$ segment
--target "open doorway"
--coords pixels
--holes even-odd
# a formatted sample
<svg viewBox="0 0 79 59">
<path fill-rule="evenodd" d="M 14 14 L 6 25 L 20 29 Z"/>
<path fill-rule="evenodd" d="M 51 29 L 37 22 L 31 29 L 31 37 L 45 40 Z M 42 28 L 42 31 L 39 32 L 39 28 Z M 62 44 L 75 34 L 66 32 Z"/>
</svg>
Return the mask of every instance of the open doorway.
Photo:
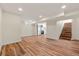
<svg viewBox="0 0 79 59">
<path fill-rule="evenodd" d="M 46 35 L 46 23 L 45 22 L 43 23 L 38 23 L 38 35 Z"/>
<path fill-rule="evenodd" d="M 60 39 L 71 40 L 72 36 L 72 19 L 67 20 L 63 21 L 64 23 L 64 24 L 60 37 Z"/>
</svg>

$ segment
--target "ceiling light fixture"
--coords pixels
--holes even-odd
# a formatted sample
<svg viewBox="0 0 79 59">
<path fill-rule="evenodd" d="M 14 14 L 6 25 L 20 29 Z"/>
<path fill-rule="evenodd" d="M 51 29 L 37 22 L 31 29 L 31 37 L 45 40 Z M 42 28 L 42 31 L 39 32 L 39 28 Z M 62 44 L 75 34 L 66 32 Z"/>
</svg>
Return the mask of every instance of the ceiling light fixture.
<svg viewBox="0 0 79 59">
<path fill-rule="evenodd" d="M 42 16 L 38 16 L 41 18 L 42 18 Z"/>
<path fill-rule="evenodd" d="M 23 9 L 22 8 L 18 8 L 18 11 L 23 11 Z"/>
<path fill-rule="evenodd" d="M 47 20 L 47 18 L 43 18 L 43 19 L 40 20 L 43 21 Z"/>
<path fill-rule="evenodd" d="M 66 7 L 66 5 L 64 5 L 60 8 L 65 9 Z"/>
<path fill-rule="evenodd" d="M 35 21 L 32 22 L 33 24 L 37 22 Z"/>
</svg>

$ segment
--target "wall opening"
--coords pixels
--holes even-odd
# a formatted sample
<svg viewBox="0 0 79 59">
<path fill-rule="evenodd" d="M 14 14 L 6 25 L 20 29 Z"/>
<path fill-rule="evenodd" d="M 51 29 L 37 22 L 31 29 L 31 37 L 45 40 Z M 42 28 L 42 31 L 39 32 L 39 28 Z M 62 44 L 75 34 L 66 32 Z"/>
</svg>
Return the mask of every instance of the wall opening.
<svg viewBox="0 0 79 59">
<path fill-rule="evenodd" d="M 38 23 L 37 27 L 38 29 L 37 33 L 39 34 L 37 35 L 46 35 L 46 23 L 45 22 L 43 23 Z"/>
<path fill-rule="evenodd" d="M 62 28 L 61 34 L 59 39 L 71 40 L 72 36 L 72 19 L 67 19 L 69 20 L 65 20 L 63 21 L 64 23 L 63 30 Z"/>
</svg>

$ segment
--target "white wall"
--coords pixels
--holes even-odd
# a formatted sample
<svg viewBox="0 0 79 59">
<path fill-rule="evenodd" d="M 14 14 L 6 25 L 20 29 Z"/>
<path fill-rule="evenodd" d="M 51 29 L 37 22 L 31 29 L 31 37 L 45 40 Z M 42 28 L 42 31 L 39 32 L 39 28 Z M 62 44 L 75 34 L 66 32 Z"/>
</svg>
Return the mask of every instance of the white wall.
<svg viewBox="0 0 79 59">
<path fill-rule="evenodd" d="M 32 36 L 32 24 L 24 24 L 23 27 L 21 36 L 23 37 L 24 36 Z"/>
<path fill-rule="evenodd" d="M 14 14 L 6 12 L 3 12 L 2 17 L 2 21 L 3 19 L 2 23 L 2 27 L 3 31 L 2 30 L 3 34 L 3 44 L 7 44 L 16 42 L 22 40 L 20 38 L 22 25 L 21 22 L 21 17 L 20 19 L 19 15 Z"/>
<path fill-rule="evenodd" d="M 47 37 L 49 38 L 58 40 L 59 38 L 64 25 L 65 24 L 61 21 L 56 21 L 58 22 L 47 22 Z"/>
<path fill-rule="evenodd" d="M 32 24 L 28 23 L 30 24 L 24 24 L 23 27 L 21 36 L 23 37 L 24 36 L 28 36 L 37 35 L 37 24 Z"/>
<path fill-rule="evenodd" d="M 2 10 L 0 8 L 0 47 L 2 44 Z"/>
<path fill-rule="evenodd" d="M 73 19 L 72 22 L 72 40 L 79 40 L 79 18 L 75 19 Z"/>
<path fill-rule="evenodd" d="M 56 39 L 57 39 L 56 34 L 56 25 L 48 24 L 47 25 L 47 38 Z"/>
<path fill-rule="evenodd" d="M 64 22 L 62 21 L 57 21 L 56 25 L 57 23 L 56 27 L 57 25 L 57 34 L 56 32 L 57 36 L 57 39 L 59 39 L 62 32 L 64 26 Z"/>
<path fill-rule="evenodd" d="M 37 24 L 32 24 L 32 35 L 37 35 Z"/>
</svg>

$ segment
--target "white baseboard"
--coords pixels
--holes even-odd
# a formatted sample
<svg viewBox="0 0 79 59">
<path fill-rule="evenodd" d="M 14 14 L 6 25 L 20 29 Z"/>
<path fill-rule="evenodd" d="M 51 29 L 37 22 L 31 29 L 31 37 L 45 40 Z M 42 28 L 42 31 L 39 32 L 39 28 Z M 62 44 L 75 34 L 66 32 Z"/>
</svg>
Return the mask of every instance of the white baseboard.
<svg viewBox="0 0 79 59">
<path fill-rule="evenodd" d="M 79 40 L 79 39 L 71 39 L 72 41 L 77 40 Z"/>
</svg>

